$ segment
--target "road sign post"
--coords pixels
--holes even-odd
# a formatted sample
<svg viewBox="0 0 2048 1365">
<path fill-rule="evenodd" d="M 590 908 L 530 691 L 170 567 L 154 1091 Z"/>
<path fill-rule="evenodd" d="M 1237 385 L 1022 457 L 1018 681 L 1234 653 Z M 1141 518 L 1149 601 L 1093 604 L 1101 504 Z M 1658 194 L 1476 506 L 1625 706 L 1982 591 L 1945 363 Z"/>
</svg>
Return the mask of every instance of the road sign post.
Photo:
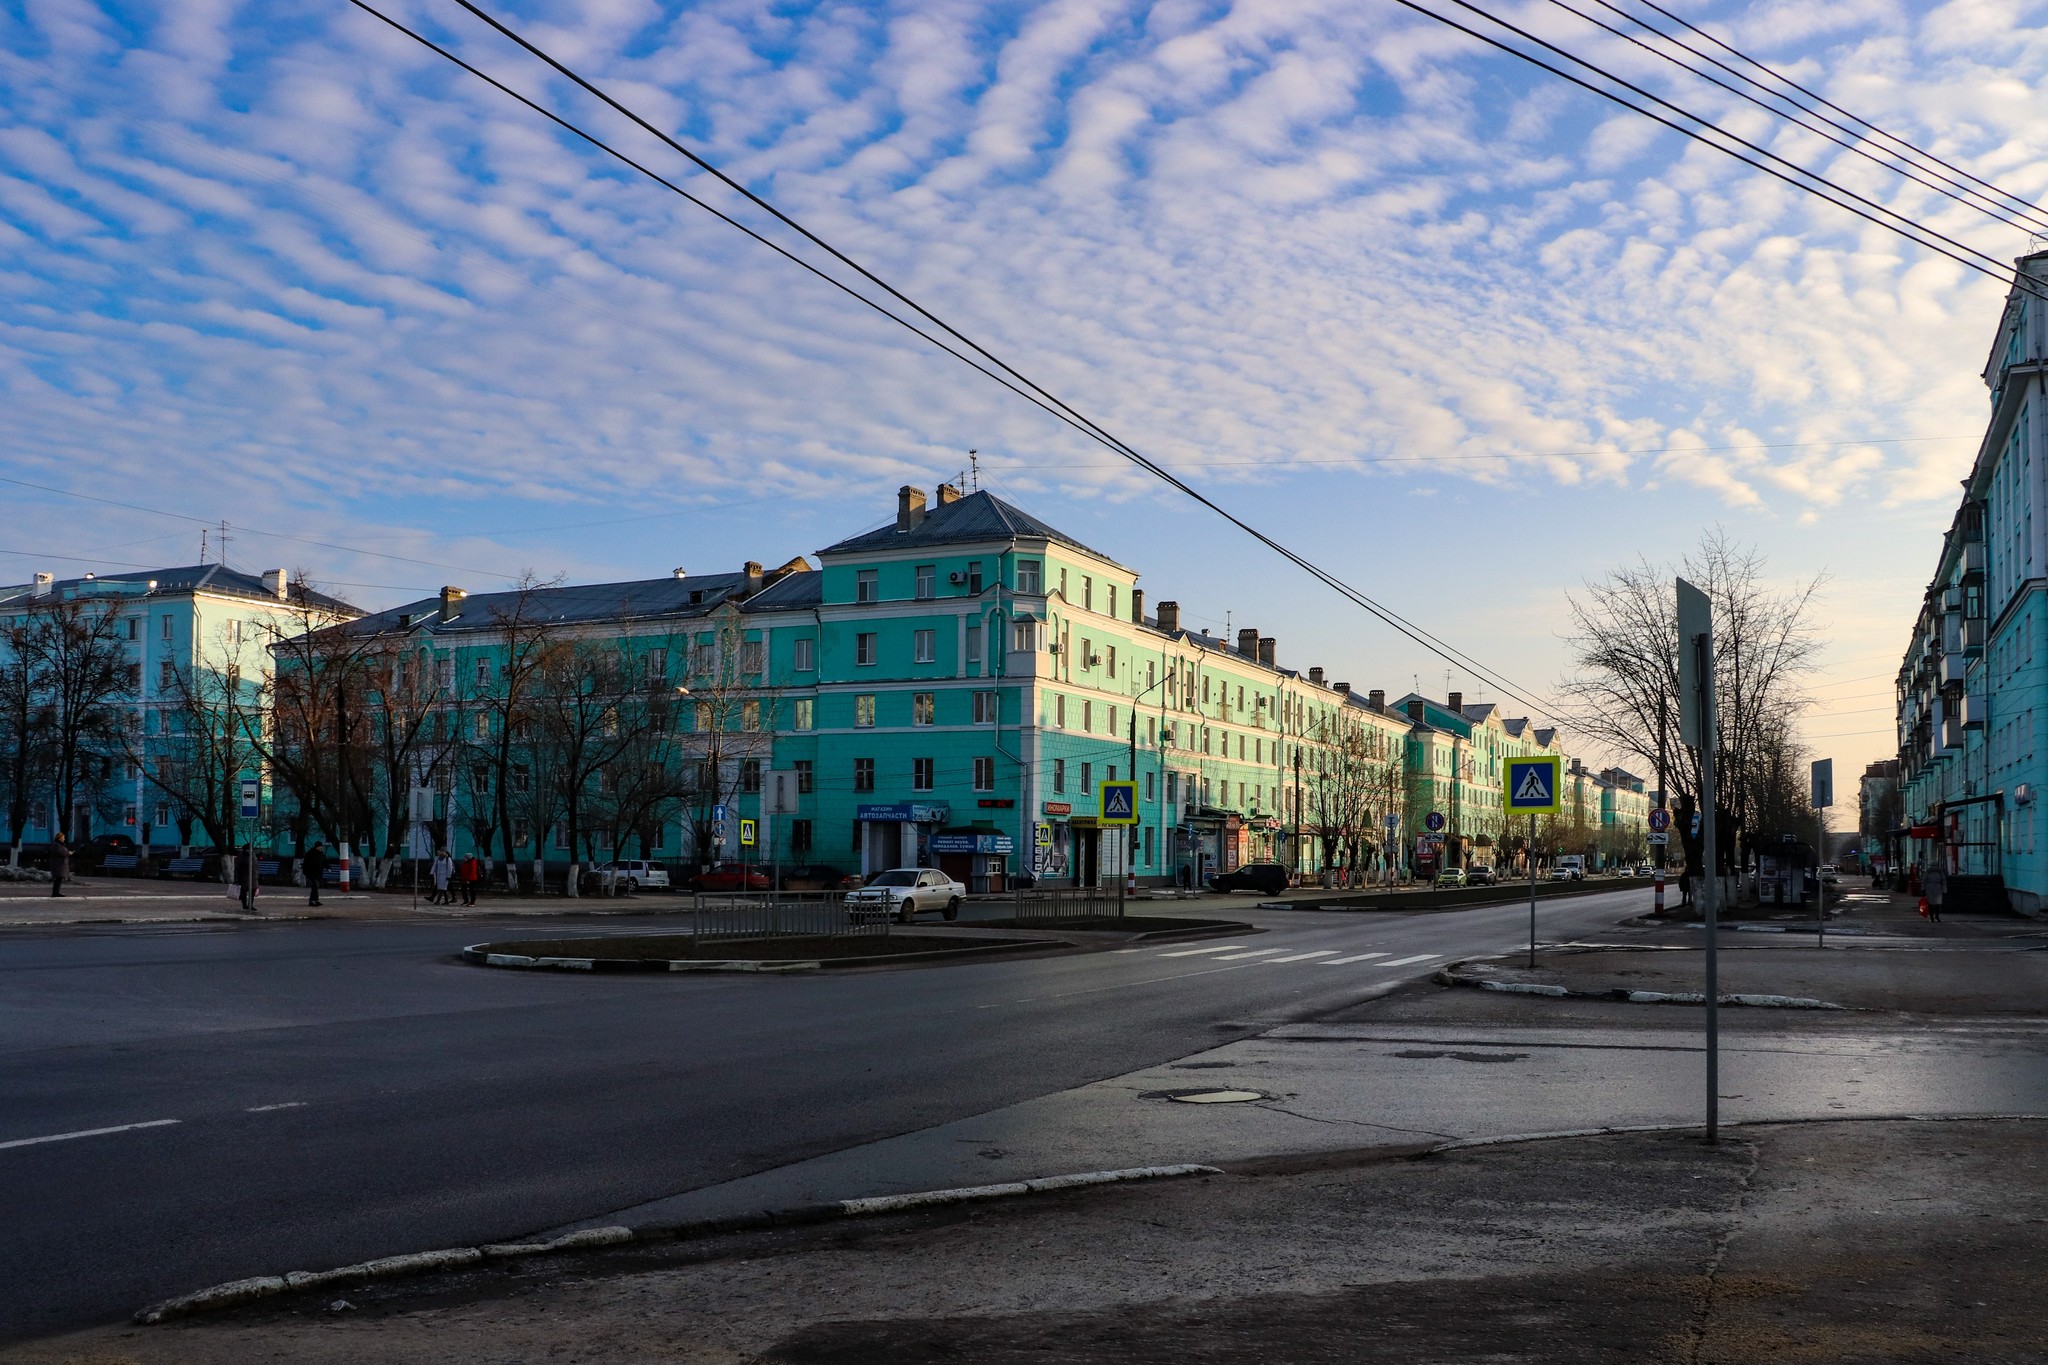
<svg viewBox="0 0 2048 1365">
<path fill-rule="evenodd" d="M 1556 814 L 1562 810 L 1562 758 L 1558 756 L 1542 756 L 1531 758 L 1509 759 L 1504 769 L 1503 800 L 1506 814 L 1527 813 L 1529 830 L 1526 852 L 1529 869 L 1529 967 L 1535 967 L 1537 889 L 1535 848 L 1537 815 L 1543 813 Z"/>
<path fill-rule="evenodd" d="M 1138 823 L 1137 783 L 1133 780 L 1105 780 L 1098 784 L 1098 824 L 1123 828 L 1127 831 Z M 1118 917 L 1124 916 L 1126 894 L 1132 883 L 1130 872 L 1130 841 L 1126 838 L 1126 875 L 1117 879 L 1118 893 Z"/>
<path fill-rule="evenodd" d="M 1817 826 L 1817 838 L 1815 852 L 1815 870 L 1817 947 L 1825 948 L 1825 882 L 1821 874 L 1825 856 L 1826 816 L 1827 808 L 1832 805 L 1832 759 L 1820 759 L 1811 764 L 1811 801 L 1816 810 Z"/>
<path fill-rule="evenodd" d="M 1653 913 L 1661 918 L 1665 908 L 1665 851 L 1668 846 L 1669 837 L 1670 813 L 1661 804 L 1649 814 L 1650 833 L 1647 837 L 1650 844 L 1657 847 L 1658 855 L 1654 873 L 1654 888 Z"/>
<path fill-rule="evenodd" d="M 1702 859 L 1702 908 L 1705 941 L 1706 1079 L 1706 1141 L 1718 1142 L 1718 864 L 1716 855 L 1717 723 L 1714 692 L 1715 674 L 1711 602 L 1708 595 L 1682 578 L 1675 581 L 1679 653 L 1681 740 L 1697 749 L 1701 776 L 1699 812 Z"/>
</svg>

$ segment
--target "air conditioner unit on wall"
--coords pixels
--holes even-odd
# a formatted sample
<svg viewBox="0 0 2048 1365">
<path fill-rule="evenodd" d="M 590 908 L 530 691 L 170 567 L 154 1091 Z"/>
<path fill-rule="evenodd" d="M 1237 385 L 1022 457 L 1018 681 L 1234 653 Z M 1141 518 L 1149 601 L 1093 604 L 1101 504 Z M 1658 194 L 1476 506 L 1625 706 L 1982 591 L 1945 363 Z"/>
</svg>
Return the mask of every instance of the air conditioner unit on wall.
<svg viewBox="0 0 2048 1365">
<path fill-rule="evenodd" d="M 961 571 L 954 571 L 949 574 L 948 578 L 949 584 L 957 586 L 964 585 L 967 581 L 967 576 L 965 572 Z"/>
</svg>

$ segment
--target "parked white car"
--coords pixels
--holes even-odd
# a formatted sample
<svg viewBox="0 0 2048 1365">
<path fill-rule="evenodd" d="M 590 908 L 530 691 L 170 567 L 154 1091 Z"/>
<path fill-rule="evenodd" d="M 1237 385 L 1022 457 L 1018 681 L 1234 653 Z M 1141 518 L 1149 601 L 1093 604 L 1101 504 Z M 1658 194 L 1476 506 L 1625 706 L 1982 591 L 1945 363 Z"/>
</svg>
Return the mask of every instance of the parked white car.
<svg viewBox="0 0 2048 1365">
<path fill-rule="evenodd" d="M 614 890 L 620 882 L 625 883 L 628 890 L 635 892 L 645 889 L 668 889 L 671 885 L 669 873 L 662 864 L 648 861 L 618 861 L 597 870 L 601 883 L 607 890 Z"/>
<path fill-rule="evenodd" d="M 880 914 L 894 914 L 899 922 L 910 923 L 918 912 L 938 910 L 948 922 L 956 918 L 967 893 L 966 887 L 943 872 L 931 869 L 899 868 L 879 873 L 860 888 L 846 893 L 846 905 L 850 916 L 857 919 Z"/>
</svg>

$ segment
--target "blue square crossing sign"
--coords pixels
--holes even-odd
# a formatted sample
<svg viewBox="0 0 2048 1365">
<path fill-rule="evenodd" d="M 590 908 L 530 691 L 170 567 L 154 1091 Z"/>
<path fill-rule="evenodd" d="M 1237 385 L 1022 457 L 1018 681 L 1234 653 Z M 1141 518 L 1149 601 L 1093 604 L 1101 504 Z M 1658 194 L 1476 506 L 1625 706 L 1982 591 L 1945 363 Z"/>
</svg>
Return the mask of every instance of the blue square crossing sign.
<svg viewBox="0 0 2048 1365">
<path fill-rule="evenodd" d="M 1562 809 L 1562 759 L 1559 755 L 1529 758 L 1513 758 L 1506 761 L 1503 786 L 1504 808 L 1509 813 L 1559 813 Z"/>
<path fill-rule="evenodd" d="M 1137 805 L 1137 783 L 1130 781 L 1105 781 L 1100 783 L 1098 823 L 1104 825 L 1133 825 L 1138 822 Z"/>
</svg>

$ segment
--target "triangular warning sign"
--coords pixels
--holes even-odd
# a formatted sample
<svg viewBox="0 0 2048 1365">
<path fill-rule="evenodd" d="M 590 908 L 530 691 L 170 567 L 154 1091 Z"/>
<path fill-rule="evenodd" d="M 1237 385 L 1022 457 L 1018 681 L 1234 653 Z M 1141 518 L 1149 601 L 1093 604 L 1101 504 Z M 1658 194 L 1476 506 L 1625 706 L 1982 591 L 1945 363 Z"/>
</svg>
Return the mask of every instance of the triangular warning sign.
<svg viewBox="0 0 2048 1365">
<path fill-rule="evenodd" d="M 1552 799 L 1544 768 L 1533 766 L 1526 770 L 1514 793 L 1514 800 L 1519 803 L 1546 803 Z"/>
</svg>

